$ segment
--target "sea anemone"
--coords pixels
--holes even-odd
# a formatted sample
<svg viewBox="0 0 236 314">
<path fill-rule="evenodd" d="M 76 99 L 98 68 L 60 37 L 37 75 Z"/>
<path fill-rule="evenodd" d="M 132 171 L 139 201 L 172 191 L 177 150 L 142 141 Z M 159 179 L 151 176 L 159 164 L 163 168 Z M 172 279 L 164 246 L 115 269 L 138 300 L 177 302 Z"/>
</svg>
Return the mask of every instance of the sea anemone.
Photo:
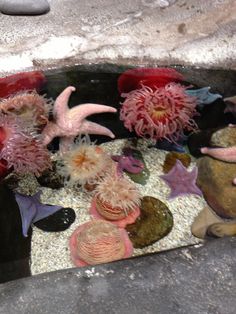
<svg viewBox="0 0 236 314">
<path fill-rule="evenodd" d="M 136 134 L 141 137 L 146 137 L 153 140 L 166 139 L 172 142 L 176 142 L 185 129 L 190 131 L 198 128 L 192 117 L 197 114 L 196 108 L 196 97 L 188 96 L 185 92 L 186 88 L 177 83 L 171 83 L 159 88 L 151 88 L 143 85 L 141 89 L 134 90 L 127 94 L 122 94 L 122 97 L 126 97 L 125 101 L 123 102 L 120 114 L 120 118 L 124 123 L 125 127 L 129 129 L 129 131 L 135 130 Z"/>
<path fill-rule="evenodd" d="M 156 88 L 163 87 L 167 84 L 173 82 L 179 82 L 184 79 L 183 75 L 178 72 L 174 69 L 170 68 L 137 68 L 133 69 L 130 69 L 121 74 L 118 79 L 118 89 L 120 93 L 127 93 L 133 90 L 140 89 L 143 85 L 147 86 L 151 88 Z"/>
<path fill-rule="evenodd" d="M 2 100 L 0 103 L 0 110 L 4 113 L 8 114 L 9 113 L 13 113 L 18 116 L 25 121 L 29 121 L 31 123 L 36 126 L 41 126 L 47 123 L 50 110 L 52 109 L 53 101 L 44 97 L 39 95 L 36 91 L 28 91 L 26 92 L 22 92 L 14 95 Z"/>
<path fill-rule="evenodd" d="M 15 117 L 11 115 L 6 115 L 0 114 L 0 129 L 1 133 L 0 154 L 0 159 L 6 160 L 8 169 L 13 168 L 15 172 L 19 174 L 32 173 L 37 176 L 41 174 L 45 169 L 49 168 L 51 164 L 50 157 L 48 150 L 43 146 L 40 139 L 28 125 L 23 125 L 23 122 L 19 120 Z"/>
<path fill-rule="evenodd" d="M 132 243 L 130 241 L 127 233 L 124 229 L 120 229 L 112 224 L 108 222 L 100 220 L 93 220 L 78 227 L 72 235 L 69 243 L 71 252 L 71 256 L 73 263 L 77 266 L 93 265 L 110 262 L 121 259 L 130 257 L 132 255 L 133 249 Z"/>
<path fill-rule="evenodd" d="M 31 72 L 23 72 L 11 75 L 6 77 L 0 78 L 0 98 L 4 98 L 22 91 L 36 89 L 38 92 L 46 82 L 46 78 L 42 71 L 33 71 Z"/>
<path fill-rule="evenodd" d="M 61 176 L 65 178 L 65 184 L 69 186 L 74 186 L 81 185 L 85 187 L 89 185 L 92 186 L 97 183 L 97 182 L 107 171 L 111 169 L 113 162 L 109 155 L 105 153 L 103 149 L 91 142 L 89 136 L 85 136 L 79 138 L 75 144 L 66 152 L 61 156 L 61 160 L 58 164 L 58 172 Z"/>
<path fill-rule="evenodd" d="M 116 224 L 120 227 L 123 227 L 129 224 L 134 222 L 140 214 L 140 210 L 139 208 L 141 201 L 141 196 L 139 191 L 133 183 L 123 177 L 117 176 L 111 173 L 106 176 L 100 181 L 95 190 L 95 194 L 90 211 L 90 213 L 96 217 L 104 218 Z"/>
</svg>

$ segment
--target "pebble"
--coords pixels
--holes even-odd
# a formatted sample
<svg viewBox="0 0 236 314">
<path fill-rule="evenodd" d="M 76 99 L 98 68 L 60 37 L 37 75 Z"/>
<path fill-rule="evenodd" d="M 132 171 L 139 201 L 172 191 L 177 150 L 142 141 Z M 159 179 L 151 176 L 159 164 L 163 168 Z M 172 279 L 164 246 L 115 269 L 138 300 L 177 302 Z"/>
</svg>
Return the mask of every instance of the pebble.
<svg viewBox="0 0 236 314">
<path fill-rule="evenodd" d="M 47 0 L 0 0 L 0 12 L 1 12 L 8 15 L 40 15 L 49 12 L 50 8 L 49 4 Z"/>
</svg>

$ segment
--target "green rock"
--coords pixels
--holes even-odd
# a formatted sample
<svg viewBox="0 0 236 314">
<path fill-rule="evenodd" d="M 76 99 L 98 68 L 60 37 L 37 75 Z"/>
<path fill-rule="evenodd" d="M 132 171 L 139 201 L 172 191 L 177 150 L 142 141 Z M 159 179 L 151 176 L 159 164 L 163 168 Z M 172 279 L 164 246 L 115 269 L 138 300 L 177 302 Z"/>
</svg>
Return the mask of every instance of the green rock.
<svg viewBox="0 0 236 314">
<path fill-rule="evenodd" d="M 171 230 L 173 226 L 173 218 L 172 214 L 168 208 L 164 203 L 157 199 L 149 196 L 145 196 L 142 200 L 140 210 L 141 210 L 141 214 L 134 224 L 129 225 L 125 228 L 129 234 L 130 239 L 133 244 L 134 248 L 143 248 L 152 244 L 166 236 Z"/>
<path fill-rule="evenodd" d="M 143 185 L 145 185 L 147 182 L 149 178 L 150 174 L 150 172 L 147 167 L 144 161 L 142 154 L 139 150 L 133 149 L 131 149 L 132 153 L 132 156 L 136 159 L 142 161 L 144 165 L 144 167 L 143 171 L 137 174 L 133 174 L 128 172 L 125 173 L 130 177 L 130 179 L 136 183 Z"/>
</svg>

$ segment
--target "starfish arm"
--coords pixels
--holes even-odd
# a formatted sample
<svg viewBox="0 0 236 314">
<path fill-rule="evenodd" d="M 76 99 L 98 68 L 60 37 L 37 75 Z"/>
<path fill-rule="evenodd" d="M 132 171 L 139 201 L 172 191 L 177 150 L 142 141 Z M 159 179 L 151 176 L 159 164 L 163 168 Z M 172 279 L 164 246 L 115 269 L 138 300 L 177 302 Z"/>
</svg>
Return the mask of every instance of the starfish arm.
<svg viewBox="0 0 236 314">
<path fill-rule="evenodd" d="M 62 131 L 61 130 L 58 126 L 58 125 L 53 122 L 48 122 L 44 129 L 43 128 L 42 135 L 42 139 L 43 145 L 47 146 L 53 139 L 54 138 L 61 135 Z"/>
<path fill-rule="evenodd" d="M 101 113 L 114 113 L 118 111 L 115 108 L 108 106 L 96 104 L 88 103 L 86 104 L 82 104 L 75 107 L 69 110 L 67 118 L 73 125 L 77 126 L 81 124 L 85 118 L 89 116 L 89 115 Z"/>
<path fill-rule="evenodd" d="M 236 162 L 236 146 L 232 146 L 234 147 L 222 148 L 209 148 L 205 147 L 201 148 L 201 153 L 206 154 L 220 160 L 228 162 Z"/>
<path fill-rule="evenodd" d="M 115 136 L 109 129 L 98 124 L 90 121 L 84 120 L 79 130 L 79 133 L 84 134 L 89 134 L 104 135 L 113 138 L 115 138 Z"/>
<path fill-rule="evenodd" d="M 59 150 L 61 154 L 62 152 L 62 154 L 68 151 L 70 146 L 73 144 L 74 138 L 75 137 L 70 136 L 72 137 L 67 136 L 69 137 L 63 136 L 65 137 L 61 137 L 60 140 L 60 148 Z"/>
<path fill-rule="evenodd" d="M 236 105 L 236 96 L 232 96 L 234 97 L 230 97 L 224 98 L 224 102 L 229 102 L 235 105 Z"/>
<path fill-rule="evenodd" d="M 70 86 L 63 90 L 63 91 L 56 99 L 53 109 L 53 113 L 54 119 L 59 121 L 62 120 L 64 121 L 66 114 L 69 109 L 68 106 L 68 102 L 72 92 L 73 92 L 77 89 L 74 88 L 76 87 Z"/>
</svg>

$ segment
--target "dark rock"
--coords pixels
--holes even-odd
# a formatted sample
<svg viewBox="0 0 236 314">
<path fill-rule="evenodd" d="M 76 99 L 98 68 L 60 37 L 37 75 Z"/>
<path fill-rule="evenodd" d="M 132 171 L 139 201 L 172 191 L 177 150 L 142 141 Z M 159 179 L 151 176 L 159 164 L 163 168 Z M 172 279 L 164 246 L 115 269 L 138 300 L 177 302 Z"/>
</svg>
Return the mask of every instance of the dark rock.
<svg viewBox="0 0 236 314">
<path fill-rule="evenodd" d="M 209 205 L 220 217 L 225 218 L 236 218 L 236 186 L 231 183 L 235 177 L 236 171 L 236 163 L 229 163 L 217 160 L 207 156 L 198 160 L 197 164 L 198 166 L 198 173 L 197 184 L 202 191 L 205 199 Z"/>
<path fill-rule="evenodd" d="M 203 156 L 203 155 L 200 150 L 203 147 L 208 147 L 210 146 L 212 134 L 216 132 L 219 129 L 208 129 L 210 130 L 199 131 L 195 133 L 192 133 L 188 138 L 187 144 L 188 146 L 189 152 L 195 157 L 199 157 Z"/>
<path fill-rule="evenodd" d="M 55 160 L 53 163 L 52 161 L 52 169 L 48 169 L 43 172 L 41 176 L 37 178 L 37 180 L 41 186 L 48 187 L 54 189 L 58 189 L 64 187 L 64 181 L 63 177 L 58 174 L 56 170 L 56 166 L 57 167 Z"/>
<path fill-rule="evenodd" d="M 205 130 L 213 128 L 223 127 L 227 125 L 228 123 L 227 117 L 224 113 L 225 108 L 225 104 L 223 100 L 219 99 L 214 102 L 214 103 L 207 105 L 200 111 L 200 115 L 198 116 L 194 119 L 196 122 L 200 130 Z"/>
<path fill-rule="evenodd" d="M 8 15 L 40 15 L 49 12 L 50 8 L 49 4 L 47 0 L 0 0 L 0 12 L 1 12 Z"/>
<path fill-rule="evenodd" d="M 69 228 L 71 224 L 75 221 L 76 216 L 74 210 L 70 208 L 63 208 L 52 215 L 51 215 L 33 224 L 36 226 L 36 227 L 44 231 L 49 232 L 58 232 L 63 231 Z"/>
<path fill-rule="evenodd" d="M 9 188 L 2 184 L 0 186 L 0 282 L 11 280 L 22 277 L 30 275 L 29 260 L 30 252 L 31 248 L 31 244 L 32 228 L 30 228 L 27 238 L 23 236 L 22 229 L 22 225 L 20 213 L 18 206 L 13 193 Z"/>
<path fill-rule="evenodd" d="M 163 171 L 164 173 L 168 173 L 175 165 L 177 160 L 180 160 L 183 165 L 187 168 L 188 168 L 191 162 L 191 157 L 189 154 L 176 152 L 171 152 L 166 155 L 165 160 L 163 166 Z"/>
<path fill-rule="evenodd" d="M 125 228 L 128 231 L 130 239 L 133 244 L 134 248 L 142 248 L 152 244 L 159 240 L 168 234 L 171 230 L 173 226 L 173 218 L 172 214 L 164 203 L 159 200 L 149 196 L 143 197 L 140 209 L 141 210 L 141 214 L 134 224 L 129 225 Z"/>
</svg>

